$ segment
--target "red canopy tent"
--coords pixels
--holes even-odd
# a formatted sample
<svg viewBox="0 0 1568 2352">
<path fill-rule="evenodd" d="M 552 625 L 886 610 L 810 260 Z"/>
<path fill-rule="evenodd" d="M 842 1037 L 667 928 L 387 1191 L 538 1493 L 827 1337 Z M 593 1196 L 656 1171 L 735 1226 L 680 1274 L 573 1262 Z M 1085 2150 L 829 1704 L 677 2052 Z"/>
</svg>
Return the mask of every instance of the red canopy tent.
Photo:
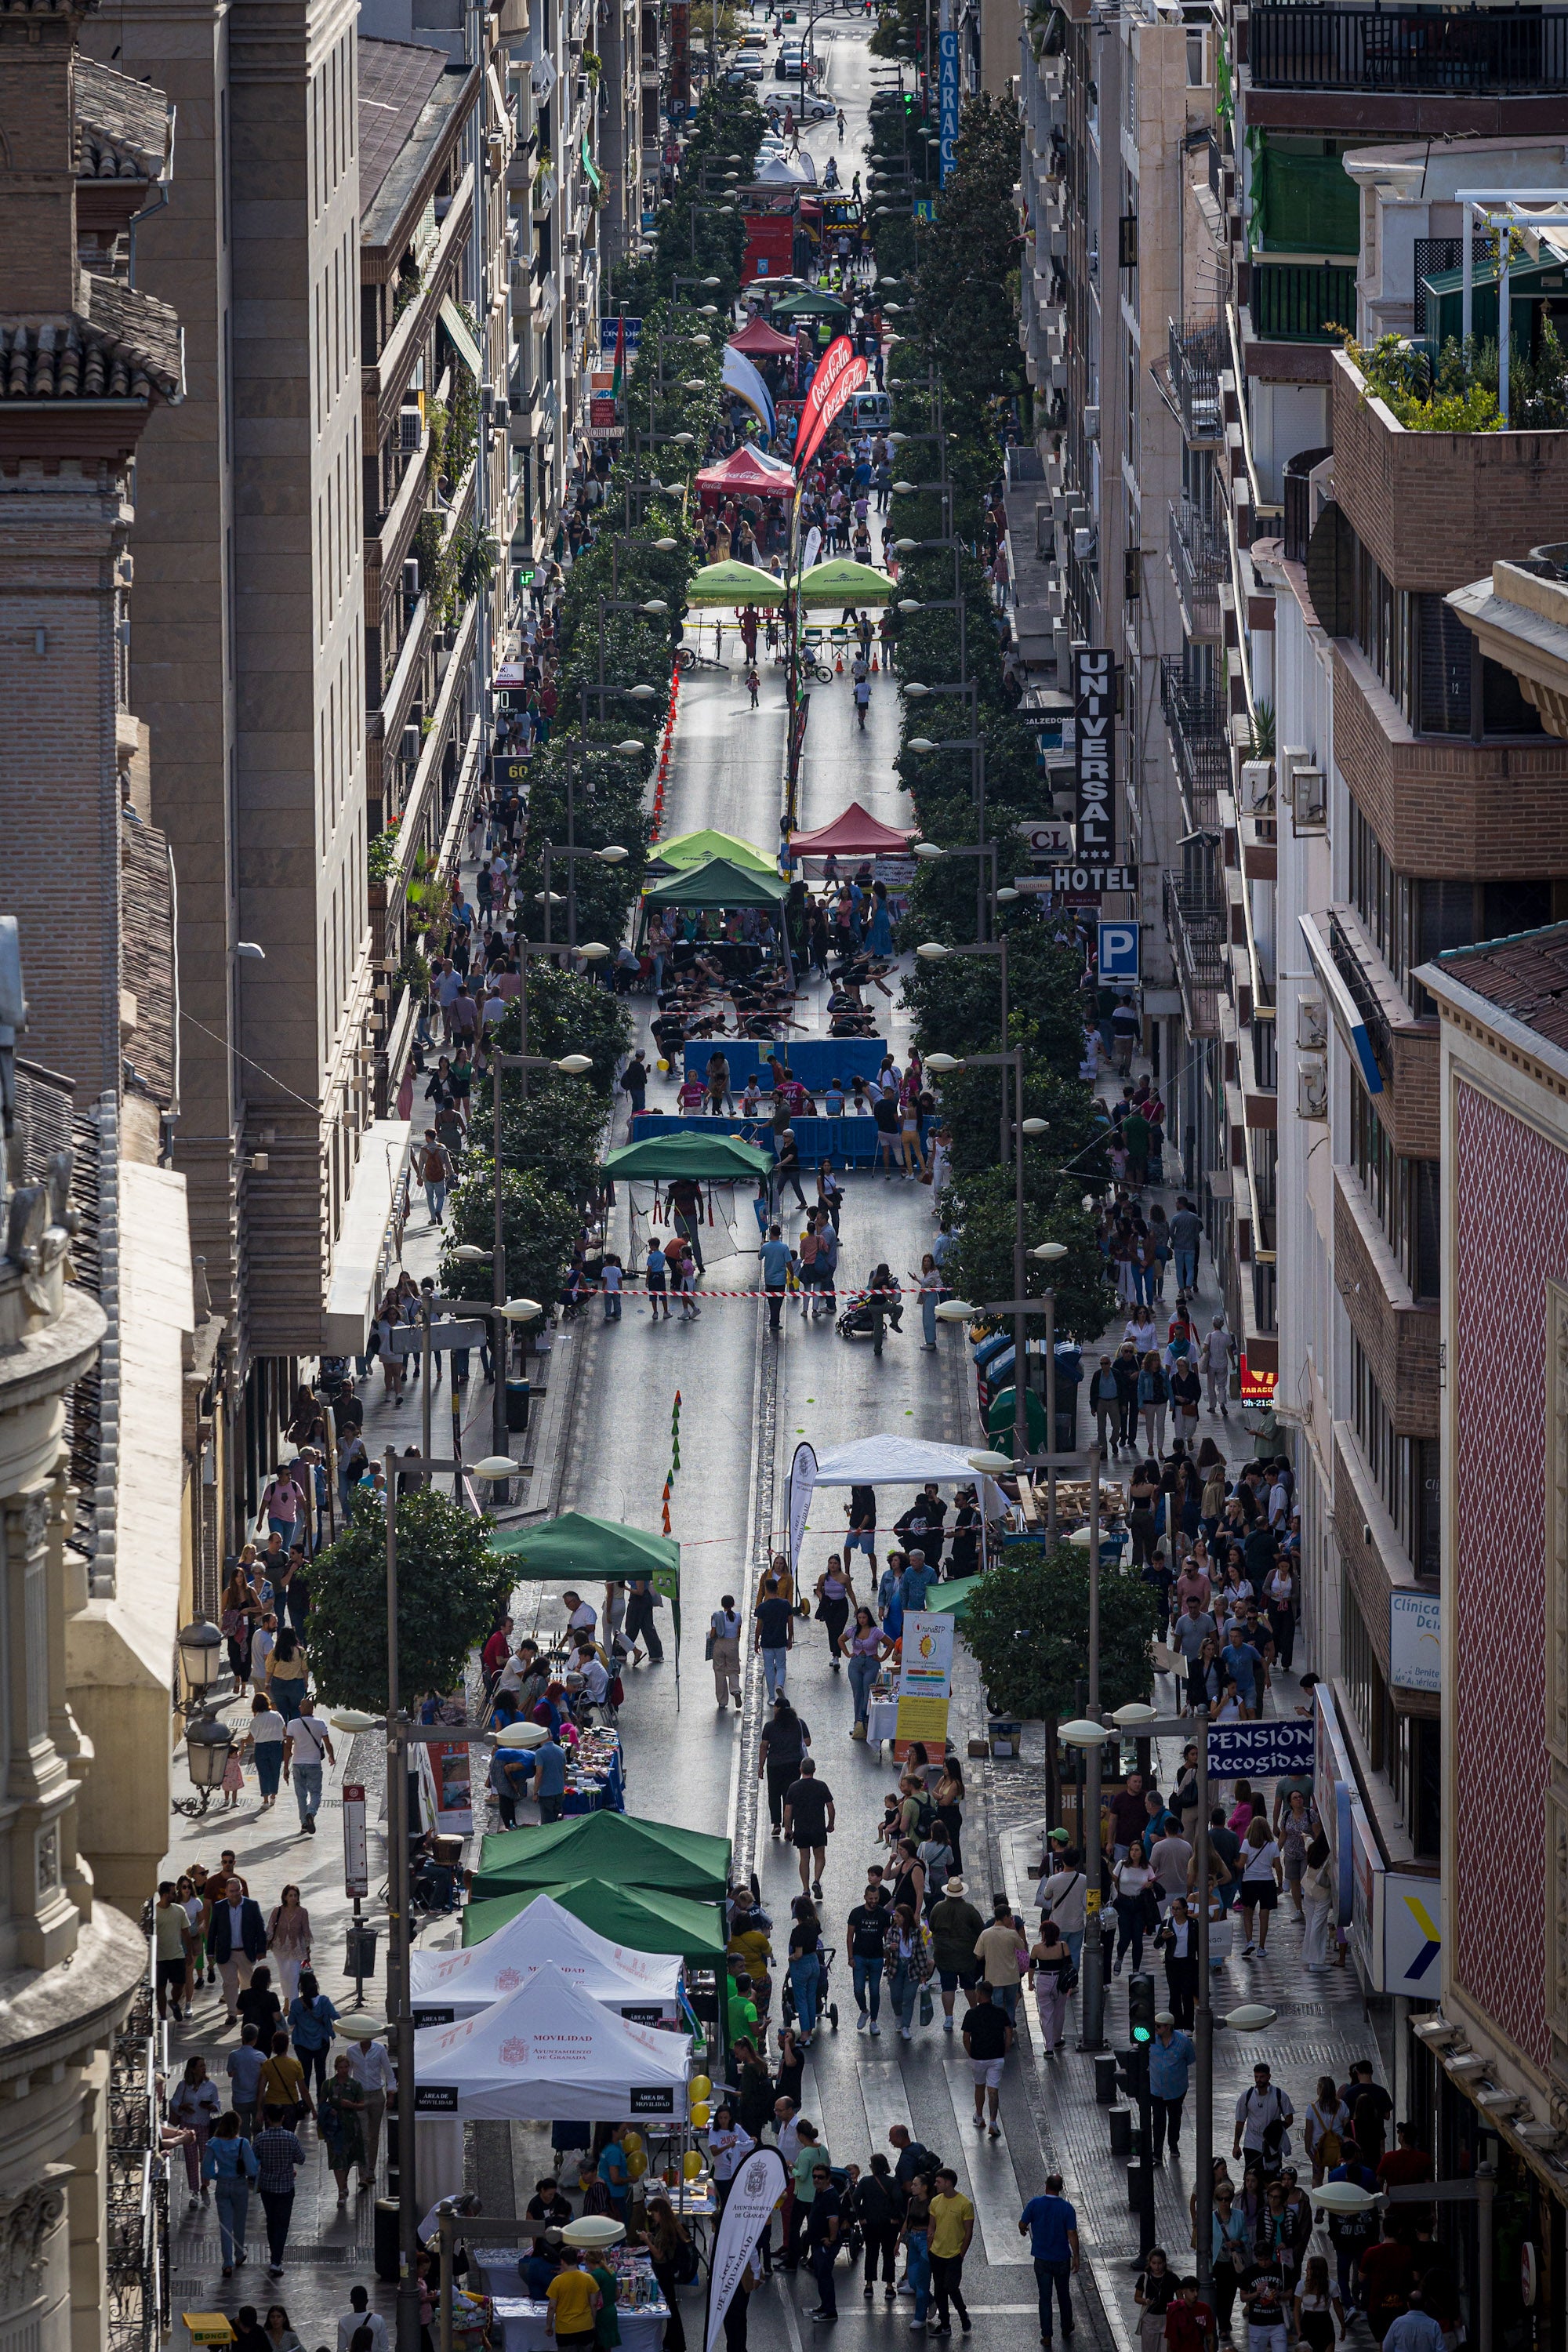
<svg viewBox="0 0 1568 2352">
<path fill-rule="evenodd" d="M 847 810 L 826 826 L 812 833 L 792 835 L 791 848 L 798 856 L 823 857 L 830 856 L 868 856 L 905 855 L 915 830 L 891 827 L 876 819 L 857 802 L 852 802 Z"/>
<path fill-rule="evenodd" d="M 740 331 L 727 339 L 729 346 L 752 358 L 795 356 L 796 350 L 795 335 L 781 333 L 759 315 Z"/>
<path fill-rule="evenodd" d="M 720 462 L 699 471 L 695 478 L 700 493 L 710 496 L 738 494 L 761 494 L 774 497 L 793 496 L 795 482 L 792 467 L 749 446 L 742 446 Z"/>
</svg>

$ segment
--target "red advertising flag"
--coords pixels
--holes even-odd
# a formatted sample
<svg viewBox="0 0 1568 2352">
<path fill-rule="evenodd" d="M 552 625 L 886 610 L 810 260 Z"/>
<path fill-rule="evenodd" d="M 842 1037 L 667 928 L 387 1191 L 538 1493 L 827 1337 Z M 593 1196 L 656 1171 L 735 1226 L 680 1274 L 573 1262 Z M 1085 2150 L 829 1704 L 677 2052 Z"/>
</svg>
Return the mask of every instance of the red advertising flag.
<svg viewBox="0 0 1568 2352">
<path fill-rule="evenodd" d="M 868 371 L 867 360 L 855 355 L 848 337 L 839 336 L 827 347 L 804 401 L 795 455 L 796 475 L 802 474 L 819 443 L 851 394 L 864 383 Z"/>
</svg>

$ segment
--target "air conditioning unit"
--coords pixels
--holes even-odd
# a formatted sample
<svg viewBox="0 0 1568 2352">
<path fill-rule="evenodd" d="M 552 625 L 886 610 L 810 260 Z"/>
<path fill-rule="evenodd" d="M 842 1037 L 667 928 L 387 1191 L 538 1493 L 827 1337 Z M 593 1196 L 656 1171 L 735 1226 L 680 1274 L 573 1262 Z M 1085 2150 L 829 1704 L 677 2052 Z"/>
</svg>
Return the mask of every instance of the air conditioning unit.
<svg viewBox="0 0 1568 2352">
<path fill-rule="evenodd" d="M 1297 1045 L 1300 1052 L 1310 1054 L 1324 1052 L 1327 1043 L 1327 1015 L 1324 999 L 1301 994 L 1297 1000 Z"/>
<path fill-rule="evenodd" d="M 1308 1056 L 1298 1061 L 1298 1116 L 1306 1120 L 1326 1120 L 1328 1117 L 1328 1085 L 1326 1063 L 1321 1056 Z"/>
<path fill-rule="evenodd" d="M 491 423 L 498 431 L 506 432 L 510 423 L 510 403 L 506 397 L 497 397 L 492 404 Z"/>
<path fill-rule="evenodd" d="M 1273 763 L 1267 760 L 1247 760 L 1240 764 L 1244 803 L 1248 811 L 1258 810 L 1268 802 L 1273 784 Z"/>
<path fill-rule="evenodd" d="M 405 594 L 411 598 L 416 598 L 420 592 L 420 569 L 417 558 L 411 557 L 405 560 L 403 565 L 403 586 Z"/>
<path fill-rule="evenodd" d="M 416 725 L 405 725 L 400 732 L 399 755 L 405 762 L 416 763 L 419 756 L 421 740 L 419 728 Z"/>
<path fill-rule="evenodd" d="M 403 453 L 416 453 L 420 446 L 423 435 L 423 418 L 416 404 L 401 408 L 399 415 L 398 446 Z"/>
<path fill-rule="evenodd" d="M 1075 557 L 1081 561 L 1091 560 L 1096 541 L 1096 533 L 1093 527 L 1075 529 L 1073 535 L 1073 547 Z"/>
<path fill-rule="evenodd" d="M 1085 437 L 1091 440 L 1099 439 L 1100 425 L 1100 410 L 1099 405 L 1087 405 L 1083 413 L 1083 427 Z"/>
<path fill-rule="evenodd" d="M 1294 830 L 1298 834 L 1324 830 L 1326 823 L 1326 785 L 1322 771 L 1315 766 L 1302 765 L 1293 771 L 1291 781 L 1291 806 Z"/>
</svg>

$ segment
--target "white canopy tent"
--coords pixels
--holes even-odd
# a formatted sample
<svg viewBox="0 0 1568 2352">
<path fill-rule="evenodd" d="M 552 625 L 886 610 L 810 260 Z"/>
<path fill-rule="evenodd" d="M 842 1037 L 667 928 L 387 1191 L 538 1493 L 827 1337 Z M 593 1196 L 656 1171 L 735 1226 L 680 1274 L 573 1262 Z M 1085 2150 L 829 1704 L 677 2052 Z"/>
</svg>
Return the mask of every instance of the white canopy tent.
<svg viewBox="0 0 1568 2352">
<path fill-rule="evenodd" d="M 567 1981 L 603 2007 L 637 2024 L 679 2016 L 680 1961 L 674 1957 L 635 1951 L 600 1936 L 544 1894 L 492 1935 L 468 1948 L 454 1952 L 416 1949 L 410 1954 L 411 1989 L 416 2026 L 451 2023 L 477 2013 L 521 1989 L 547 1968 L 557 1969 Z"/>
<path fill-rule="evenodd" d="M 805 1531 L 812 1493 L 817 1486 L 976 1485 L 984 1517 L 994 1516 L 1005 1507 L 1005 1500 L 994 1481 L 974 1471 L 965 1448 L 888 1433 L 868 1437 L 818 1454 L 807 1442 L 797 1446 L 792 1464 L 789 1490 L 791 1568 L 797 1567 L 801 1538 Z"/>
<path fill-rule="evenodd" d="M 552 1965 L 542 1969 L 517 1990 L 469 2018 L 417 2032 L 414 2037 L 416 2114 L 463 2119 L 624 2121 L 640 2116 L 674 2118 L 684 2114 L 690 2045 L 689 2034 L 624 2021 Z"/>
</svg>

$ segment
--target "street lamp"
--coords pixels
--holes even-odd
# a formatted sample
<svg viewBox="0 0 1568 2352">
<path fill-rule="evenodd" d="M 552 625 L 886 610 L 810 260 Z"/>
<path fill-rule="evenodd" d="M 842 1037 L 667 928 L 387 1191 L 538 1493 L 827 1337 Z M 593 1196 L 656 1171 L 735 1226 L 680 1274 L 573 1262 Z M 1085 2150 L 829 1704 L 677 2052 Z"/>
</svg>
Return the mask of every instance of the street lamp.
<svg viewBox="0 0 1568 2352">
<path fill-rule="evenodd" d="M 175 1800 L 175 1809 L 191 1817 L 205 1815 L 214 1790 L 220 1788 L 236 1737 L 230 1725 L 213 1715 L 207 1715 L 188 1726 L 185 1736 L 187 1766 L 193 1789 L 198 1792 L 199 1801 Z"/>
<path fill-rule="evenodd" d="M 208 1704 L 208 1696 L 221 1671 L 220 1653 L 224 1638 L 218 1626 L 201 1616 L 181 1629 L 176 1637 L 182 1669 L 185 1677 L 189 1705 L 203 1708 Z"/>
</svg>

